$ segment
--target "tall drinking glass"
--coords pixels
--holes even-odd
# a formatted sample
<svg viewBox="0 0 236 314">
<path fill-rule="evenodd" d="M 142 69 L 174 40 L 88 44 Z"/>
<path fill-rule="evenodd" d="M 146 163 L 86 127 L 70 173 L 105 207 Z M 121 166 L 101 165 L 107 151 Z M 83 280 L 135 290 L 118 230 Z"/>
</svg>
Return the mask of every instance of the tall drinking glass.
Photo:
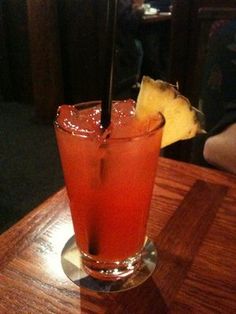
<svg viewBox="0 0 236 314">
<path fill-rule="evenodd" d="M 135 104 L 133 100 L 113 102 L 111 125 L 106 131 L 102 130 L 100 123 L 100 102 L 92 102 L 70 106 L 64 106 L 59 107 L 55 125 L 56 136 L 69 200 L 75 235 L 76 243 L 80 252 L 84 269 L 91 276 L 101 280 L 112 281 L 127 277 L 138 269 L 142 256 L 142 251 L 146 241 L 146 228 L 160 148 L 164 118 L 160 114 L 151 121 L 139 122 L 135 116 Z"/>
</svg>

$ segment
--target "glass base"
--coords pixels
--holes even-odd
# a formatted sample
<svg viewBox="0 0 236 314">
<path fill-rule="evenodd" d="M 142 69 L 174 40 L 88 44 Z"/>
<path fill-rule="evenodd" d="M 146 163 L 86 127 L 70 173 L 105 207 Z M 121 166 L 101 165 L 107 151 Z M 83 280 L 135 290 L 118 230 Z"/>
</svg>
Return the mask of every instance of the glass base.
<svg viewBox="0 0 236 314">
<path fill-rule="evenodd" d="M 99 292 L 113 292 L 124 291 L 138 286 L 151 276 L 155 269 L 157 264 L 157 252 L 153 242 L 147 237 L 143 250 L 139 256 L 132 259 L 132 258 L 119 265 L 119 267 L 114 270 L 113 266 L 111 270 L 106 269 L 105 274 L 102 263 L 101 265 L 95 269 L 91 268 L 91 261 L 87 258 L 86 262 L 81 262 L 85 258 L 78 249 L 75 240 L 74 235 L 66 244 L 61 255 L 61 261 L 63 269 L 68 278 L 78 286 Z"/>
<path fill-rule="evenodd" d="M 81 251 L 81 256 L 84 269 L 88 274 L 97 279 L 105 281 L 116 281 L 121 279 L 125 279 L 137 270 L 141 262 L 142 257 L 141 253 L 137 254 L 134 256 L 122 261 L 118 262 L 99 262 L 93 259 L 82 252 Z"/>
</svg>

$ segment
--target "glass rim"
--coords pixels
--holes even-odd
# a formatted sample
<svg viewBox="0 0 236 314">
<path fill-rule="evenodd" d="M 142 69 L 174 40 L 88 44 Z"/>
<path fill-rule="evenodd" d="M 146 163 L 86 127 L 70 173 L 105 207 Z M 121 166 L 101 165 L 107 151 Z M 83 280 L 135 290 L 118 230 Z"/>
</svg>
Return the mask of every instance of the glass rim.
<svg viewBox="0 0 236 314">
<path fill-rule="evenodd" d="M 110 142 L 116 142 L 133 140 L 137 139 L 144 138 L 151 135 L 159 130 L 163 128 L 166 122 L 164 115 L 160 112 L 156 114 L 160 116 L 160 120 L 157 121 L 157 125 L 152 129 L 133 136 L 129 136 L 117 137 L 114 138 L 110 137 L 104 137 L 104 139 L 101 135 L 101 140 L 105 142 L 109 141 Z M 60 114 L 60 106 L 65 105 L 67 105 L 67 104 L 62 104 L 58 106 L 56 117 L 54 121 L 54 125 L 56 128 L 61 130 L 73 136 L 75 136 L 85 140 L 87 139 L 91 139 L 92 141 L 93 134 L 82 134 L 78 133 L 78 134 L 72 131 L 65 129 L 57 120 L 57 118 Z M 68 104 L 69 105 L 67 106 L 78 107 L 84 107 L 84 110 L 85 109 L 96 106 L 101 104 L 101 100 L 92 100 L 94 101 L 89 101 L 73 104 Z M 113 103 L 121 101 L 126 101 L 124 100 L 112 100 Z M 131 99 L 135 104 L 136 104 L 136 101 L 135 101 Z"/>
</svg>

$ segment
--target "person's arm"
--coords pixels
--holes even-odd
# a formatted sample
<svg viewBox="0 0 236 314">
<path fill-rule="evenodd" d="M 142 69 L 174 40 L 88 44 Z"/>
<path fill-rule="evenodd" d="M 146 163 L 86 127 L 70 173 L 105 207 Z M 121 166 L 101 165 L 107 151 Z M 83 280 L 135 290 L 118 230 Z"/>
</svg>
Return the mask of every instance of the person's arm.
<svg viewBox="0 0 236 314">
<path fill-rule="evenodd" d="M 210 164 L 219 168 L 230 172 L 236 174 L 236 123 L 233 123 L 226 128 L 221 132 L 208 138 L 205 144 L 203 154 L 206 161 Z"/>
</svg>

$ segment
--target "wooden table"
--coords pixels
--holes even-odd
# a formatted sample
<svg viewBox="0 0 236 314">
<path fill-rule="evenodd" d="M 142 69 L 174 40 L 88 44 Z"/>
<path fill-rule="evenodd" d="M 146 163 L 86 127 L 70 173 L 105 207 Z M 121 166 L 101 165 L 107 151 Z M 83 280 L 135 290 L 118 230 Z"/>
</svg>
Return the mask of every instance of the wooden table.
<svg viewBox="0 0 236 314">
<path fill-rule="evenodd" d="M 148 228 L 148 234 L 155 242 L 159 256 L 159 264 L 153 276 L 140 286 L 125 292 L 107 294 L 94 292 L 74 285 L 64 274 L 60 262 L 60 253 L 65 243 L 73 233 L 66 194 L 64 188 L 54 195 L 34 210 L 22 220 L 0 236 L 0 313 L 35 313 L 135 313 L 188 313 L 236 313 L 236 177 L 222 172 L 161 158 L 155 184 Z"/>
<path fill-rule="evenodd" d="M 161 12 L 159 13 L 158 13 L 154 15 L 143 15 L 142 20 L 142 24 L 153 24 L 165 21 L 170 21 L 171 19 L 171 12 Z"/>
</svg>

